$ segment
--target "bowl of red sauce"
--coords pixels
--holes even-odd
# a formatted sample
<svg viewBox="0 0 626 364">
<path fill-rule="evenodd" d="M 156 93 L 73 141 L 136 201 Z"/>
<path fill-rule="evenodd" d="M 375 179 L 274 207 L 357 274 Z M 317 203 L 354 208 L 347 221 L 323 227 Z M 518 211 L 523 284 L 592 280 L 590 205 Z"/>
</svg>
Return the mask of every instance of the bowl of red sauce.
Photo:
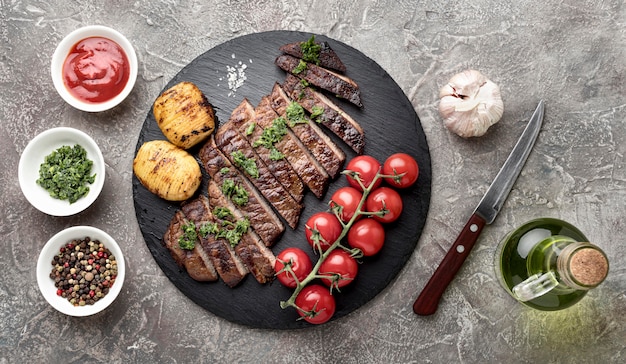
<svg viewBox="0 0 626 364">
<path fill-rule="evenodd" d="M 118 105 L 129 95 L 133 88 L 136 80 L 138 67 L 136 54 L 132 45 L 127 38 L 117 31 L 106 26 L 94 25 L 77 29 L 66 36 L 58 45 L 52 57 L 51 68 L 51 74 L 54 86 L 62 98 L 69 104 L 77 109 L 89 112 L 98 112 L 110 109 Z"/>
</svg>

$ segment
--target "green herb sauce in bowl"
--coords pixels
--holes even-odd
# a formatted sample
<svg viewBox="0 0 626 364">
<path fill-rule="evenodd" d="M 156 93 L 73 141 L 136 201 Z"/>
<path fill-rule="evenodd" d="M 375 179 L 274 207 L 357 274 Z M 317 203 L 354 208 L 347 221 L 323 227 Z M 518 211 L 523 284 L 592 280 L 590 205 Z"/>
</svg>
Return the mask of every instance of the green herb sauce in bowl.
<svg viewBox="0 0 626 364">
<path fill-rule="evenodd" d="M 66 127 L 60 127 L 47 130 L 34 138 L 25 148 L 20 159 L 18 170 L 20 186 L 25 197 L 36 209 L 53 216 L 69 216 L 81 212 L 92 204 L 98 197 L 104 184 L 105 174 L 105 165 L 101 151 L 93 139 L 82 131 Z"/>
</svg>

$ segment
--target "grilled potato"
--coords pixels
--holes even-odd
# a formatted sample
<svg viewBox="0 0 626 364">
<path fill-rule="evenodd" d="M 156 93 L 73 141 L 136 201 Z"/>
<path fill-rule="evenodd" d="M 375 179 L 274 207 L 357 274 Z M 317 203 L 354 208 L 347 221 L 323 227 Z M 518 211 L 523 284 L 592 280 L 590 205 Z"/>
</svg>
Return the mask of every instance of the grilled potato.
<svg viewBox="0 0 626 364">
<path fill-rule="evenodd" d="M 153 113 L 157 123 L 163 133 L 170 142 L 184 149 L 188 149 L 207 138 L 215 128 L 215 116 L 214 109 L 205 96 L 194 83 L 184 81 L 175 85 L 161 94 L 156 100 L 153 106 Z"/>
<path fill-rule="evenodd" d="M 133 170 L 138 179 L 149 191 L 166 200 L 173 201 L 183 201 L 193 196 L 196 191 L 201 184 L 202 176 L 199 164 L 193 156 L 186 151 L 165 140 L 155 140 L 144 143 L 138 151 L 133 163 Z"/>
</svg>

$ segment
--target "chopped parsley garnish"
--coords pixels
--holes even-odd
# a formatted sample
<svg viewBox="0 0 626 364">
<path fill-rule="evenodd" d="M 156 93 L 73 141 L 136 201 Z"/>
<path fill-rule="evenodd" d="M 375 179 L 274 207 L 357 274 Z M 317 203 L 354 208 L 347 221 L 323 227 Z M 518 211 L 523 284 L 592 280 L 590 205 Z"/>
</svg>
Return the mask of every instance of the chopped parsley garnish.
<svg viewBox="0 0 626 364">
<path fill-rule="evenodd" d="M 319 118 L 324 112 L 324 108 L 320 106 L 316 105 L 314 106 L 313 106 L 311 111 L 312 111 L 310 118 L 313 120 L 314 120 L 319 123 L 321 122 L 320 118 Z"/>
<path fill-rule="evenodd" d="M 305 89 L 309 87 L 311 87 L 310 86 L 309 82 L 304 79 L 301 79 L 299 83 L 300 83 L 301 87 L 300 91 L 297 97 L 299 100 L 303 99 L 306 95 Z M 311 88 L 313 89 L 312 86 Z"/>
<path fill-rule="evenodd" d="M 271 151 L 269 157 L 272 160 L 276 161 L 284 158 L 284 155 L 275 147 L 275 143 L 280 142 L 283 138 L 288 132 L 286 122 L 284 118 L 280 117 L 274 119 L 271 126 L 264 129 L 260 137 L 253 143 L 253 147 L 263 146 Z"/>
<path fill-rule="evenodd" d="M 300 44 L 302 52 L 302 59 L 309 62 L 319 65 L 320 61 L 319 58 L 321 50 L 321 46 L 315 42 L 315 36 L 311 36 L 309 40 Z"/>
<path fill-rule="evenodd" d="M 209 237 L 207 236 L 211 234 L 215 235 L 219 232 L 219 228 L 216 222 L 207 222 L 203 224 L 199 230 L 200 235 L 204 238 Z"/>
<path fill-rule="evenodd" d="M 287 107 L 285 113 L 291 127 L 292 127 L 298 124 L 307 123 L 308 121 L 305 110 L 301 105 L 296 102 L 291 102 Z"/>
<path fill-rule="evenodd" d="M 237 245 L 240 241 L 242 237 L 248 230 L 250 226 L 249 220 L 247 217 L 242 220 L 240 220 L 235 223 L 234 224 L 228 221 L 224 221 L 224 225 L 230 225 L 232 228 L 224 228 L 215 236 L 219 237 L 224 238 L 229 241 L 230 245 L 233 247 Z"/>
<path fill-rule="evenodd" d="M 62 200 L 69 200 L 70 204 L 75 202 L 89 192 L 89 188 L 88 184 L 92 184 L 95 180 L 96 174 L 91 175 L 91 170 L 93 165 L 93 161 L 87 158 L 87 152 L 81 145 L 77 144 L 73 147 L 67 146 L 63 146 L 57 149 L 47 156 L 39 169 L 39 177 L 35 182 L 48 191 L 51 197 Z"/>
<path fill-rule="evenodd" d="M 236 151 L 232 153 L 232 155 L 234 164 L 245 171 L 249 175 L 254 178 L 259 178 L 259 173 L 258 168 L 254 159 L 248 158 L 240 151 Z"/>
<path fill-rule="evenodd" d="M 194 250 L 196 240 L 198 236 L 196 230 L 194 222 L 188 222 L 182 226 L 183 234 L 179 237 L 178 242 L 180 249 L 190 250 Z"/>
<path fill-rule="evenodd" d="M 250 125 L 246 128 L 245 133 L 248 137 L 249 136 L 253 133 L 256 126 L 256 123 L 250 123 Z"/>
<path fill-rule="evenodd" d="M 228 167 L 224 167 L 220 169 L 220 173 L 226 175 L 224 174 L 228 174 L 230 171 L 230 169 Z"/>
<path fill-rule="evenodd" d="M 274 147 L 273 146 L 270 150 L 270 154 L 269 156 L 270 160 L 277 161 L 282 159 L 285 157 L 284 154 Z"/>
<path fill-rule="evenodd" d="M 231 179 L 227 179 L 223 181 L 222 190 L 223 194 L 237 205 L 240 206 L 244 206 L 248 201 L 248 193 L 244 188 L 237 184 Z"/>
<path fill-rule="evenodd" d="M 213 211 L 213 215 L 220 219 L 230 219 L 234 218 L 233 214 L 232 213 L 228 208 L 219 206 L 216 206 Z"/>
<path fill-rule="evenodd" d="M 234 247 L 240 242 L 243 235 L 248 231 L 250 224 L 248 217 L 245 217 L 244 219 L 234 222 L 227 220 L 221 220 L 219 222 L 209 222 L 204 224 L 200 230 L 200 234 L 205 238 L 212 234 L 216 238 L 223 238 L 227 240 L 232 247 Z"/>
<path fill-rule="evenodd" d="M 306 70 L 307 66 L 307 62 L 303 61 L 305 60 L 300 60 L 297 66 L 293 69 L 292 73 L 297 74 L 299 74 Z"/>
</svg>

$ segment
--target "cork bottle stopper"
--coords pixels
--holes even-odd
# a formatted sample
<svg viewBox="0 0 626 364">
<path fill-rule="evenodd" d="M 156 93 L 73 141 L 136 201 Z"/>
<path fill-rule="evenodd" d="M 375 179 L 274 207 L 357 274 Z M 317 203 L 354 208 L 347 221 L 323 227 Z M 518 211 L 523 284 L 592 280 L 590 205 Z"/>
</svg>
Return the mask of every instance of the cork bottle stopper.
<svg viewBox="0 0 626 364">
<path fill-rule="evenodd" d="M 608 269 L 609 265 L 606 256 L 602 252 L 597 249 L 588 247 L 575 251 L 570 258 L 569 265 L 569 270 L 572 278 L 585 286 L 594 287 L 600 284 L 606 277 L 608 273 Z"/>
</svg>

